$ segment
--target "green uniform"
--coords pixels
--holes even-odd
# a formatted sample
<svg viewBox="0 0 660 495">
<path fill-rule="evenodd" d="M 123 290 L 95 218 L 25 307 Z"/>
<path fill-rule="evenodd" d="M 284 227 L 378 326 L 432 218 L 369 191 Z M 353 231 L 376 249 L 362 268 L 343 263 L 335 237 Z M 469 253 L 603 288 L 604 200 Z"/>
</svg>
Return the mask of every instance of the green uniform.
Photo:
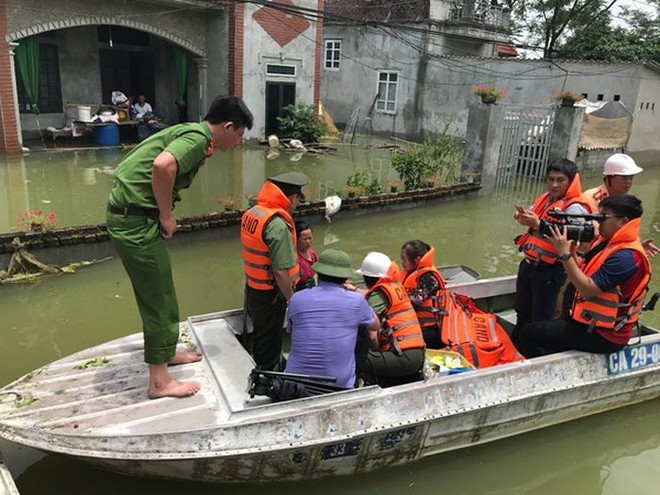
<svg viewBox="0 0 660 495">
<path fill-rule="evenodd" d="M 286 311 L 287 303 L 285 298 L 275 284 L 276 289 L 264 291 L 247 287 L 246 308 L 253 322 L 254 338 L 252 351 L 256 361 L 262 369 L 273 370 L 282 370 L 281 356 L 282 352 L 283 325 Z M 268 247 L 272 269 L 289 269 L 297 263 L 295 256 L 295 249 L 291 232 L 285 221 L 280 216 L 274 216 L 264 228 L 263 238 Z"/>
<path fill-rule="evenodd" d="M 145 361 L 150 364 L 165 364 L 174 357 L 179 333 L 179 310 L 172 277 L 171 262 L 164 240 L 160 235 L 160 227 L 158 218 L 136 214 L 116 214 L 108 212 L 106 216 L 107 226 L 112 242 L 119 255 L 131 281 L 142 322 L 144 335 Z M 136 207 L 155 210 L 157 206 L 152 187 L 152 169 L 154 159 L 163 151 L 168 151 L 176 159 L 178 167 L 173 190 L 172 204 L 180 200 L 179 191 L 188 187 L 200 168 L 205 162 L 212 138 L 209 127 L 203 123 L 186 123 L 167 128 L 148 138 L 129 153 L 117 167 L 114 184 L 108 201 L 112 205 L 122 207 Z"/>
</svg>

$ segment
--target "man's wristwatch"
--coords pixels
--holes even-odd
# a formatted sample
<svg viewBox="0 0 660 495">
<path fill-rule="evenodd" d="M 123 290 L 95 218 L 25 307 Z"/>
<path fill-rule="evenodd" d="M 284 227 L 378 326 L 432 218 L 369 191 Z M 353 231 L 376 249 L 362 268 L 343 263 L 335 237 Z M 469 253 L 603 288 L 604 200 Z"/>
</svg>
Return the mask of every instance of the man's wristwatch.
<svg viewBox="0 0 660 495">
<path fill-rule="evenodd" d="M 570 258 L 571 260 L 572 254 L 570 253 L 564 253 L 559 255 L 558 256 L 558 260 L 564 262 L 569 260 Z"/>
</svg>

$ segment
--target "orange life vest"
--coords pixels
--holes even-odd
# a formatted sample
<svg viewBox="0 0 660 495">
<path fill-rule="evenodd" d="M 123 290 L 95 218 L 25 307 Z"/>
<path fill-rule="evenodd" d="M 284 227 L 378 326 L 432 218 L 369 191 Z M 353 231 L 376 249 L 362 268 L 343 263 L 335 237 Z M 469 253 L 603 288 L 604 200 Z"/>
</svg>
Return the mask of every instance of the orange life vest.
<svg viewBox="0 0 660 495">
<path fill-rule="evenodd" d="M 387 310 L 381 320 L 381 328 L 378 333 L 378 338 L 380 342 L 380 346 L 383 351 L 389 351 L 392 347 L 397 354 L 401 355 L 403 350 L 425 347 L 422 332 L 410 300 L 407 295 L 402 285 L 383 276 L 367 293 L 366 298 L 378 289 L 386 296 L 388 303 Z"/>
<path fill-rule="evenodd" d="M 445 303 L 444 309 L 447 314 L 443 316 L 442 321 L 441 339 L 447 345 L 448 349 L 461 354 L 477 368 L 481 368 L 518 361 L 524 360 L 523 356 L 519 353 L 506 332 L 497 321 L 496 316 L 491 313 L 486 313 L 476 306 L 473 300 L 465 295 L 457 294 L 445 289 L 443 299 Z"/>
<path fill-rule="evenodd" d="M 575 321 L 589 325 L 589 330 L 596 328 L 602 331 L 620 331 L 627 326 L 637 322 L 647 292 L 651 274 L 651 269 L 649 259 L 639 240 L 639 230 L 641 219 L 637 218 L 628 222 L 616 232 L 604 249 L 593 257 L 583 269 L 584 273 L 590 277 L 600 268 L 609 256 L 622 249 L 632 249 L 638 252 L 641 257 L 644 274 L 629 300 L 624 302 L 619 286 L 587 299 L 582 298 L 577 292 L 574 299 L 571 315 Z M 619 314 L 621 308 L 625 308 L 624 314 Z"/>
<path fill-rule="evenodd" d="M 595 188 L 590 189 L 583 193 L 583 195 L 588 202 L 591 207 L 592 212 L 597 212 L 601 201 L 609 196 L 609 194 L 605 185 L 606 184 L 602 184 Z"/>
<path fill-rule="evenodd" d="M 284 220 L 291 232 L 295 262 L 294 266 L 289 269 L 289 276 L 293 286 L 299 279 L 299 267 L 295 248 L 296 242 L 296 236 L 293 219 L 287 210 L 290 205 L 290 201 L 279 188 L 272 183 L 267 181 L 260 191 L 257 198 L 258 204 L 245 211 L 241 220 L 241 236 L 243 264 L 247 285 L 257 290 L 272 290 L 277 286 L 273 276 L 269 254 L 269 249 L 263 238 L 264 230 L 269 221 L 275 216 L 279 216 Z"/>
<path fill-rule="evenodd" d="M 418 288 L 419 280 L 425 274 L 430 273 L 437 281 L 441 290 L 445 288 L 445 282 L 434 263 L 434 248 L 432 247 L 421 259 L 416 269 L 407 274 L 402 272 L 403 276 L 402 284 L 409 296 Z M 443 293 L 439 291 L 438 294 L 433 294 L 418 305 L 411 301 L 416 312 L 419 323 L 422 328 L 426 327 L 439 326 L 439 317 L 441 313 L 443 305 L 443 301 L 439 296 Z"/>
<path fill-rule="evenodd" d="M 573 204 L 581 204 L 586 207 L 589 212 L 591 212 L 591 208 L 587 200 L 581 195 L 581 187 L 579 174 L 576 174 L 564 197 L 556 201 L 551 202 L 549 193 L 545 193 L 537 198 L 531 210 L 538 216 L 540 220 L 545 220 L 551 222 L 557 222 L 557 220 L 549 216 L 548 212 L 554 210 L 564 211 Z M 551 242 L 545 238 L 541 232 L 530 228 L 527 232 L 517 238 L 515 242 L 520 248 L 528 259 L 535 262 L 539 261 L 549 264 L 554 264 L 557 260 L 557 254 L 555 249 Z"/>
</svg>

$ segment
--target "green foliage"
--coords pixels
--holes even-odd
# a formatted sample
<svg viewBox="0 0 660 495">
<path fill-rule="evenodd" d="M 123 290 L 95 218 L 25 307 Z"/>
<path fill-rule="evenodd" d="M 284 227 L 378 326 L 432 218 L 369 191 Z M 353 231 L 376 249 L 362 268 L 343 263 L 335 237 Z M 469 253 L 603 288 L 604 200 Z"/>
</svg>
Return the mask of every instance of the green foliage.
<svg viewBox="0 0 660 495">
<path fill-rule="evenodd" d="M 360 195 L 374 195 L 382 193 L 384 189 L 377 179 L 371 176 L 371 173 L 366 169 L 362 168 L 358 168 L 354 173 L 348 176 L 346 181 L 347 191 L 349 194 Z"/>
<path fill-rule="evenodd" d="M 299 102 L 294 105 L 285 106 L 282 112 L 282 117 L 277 117 L 280 133 L 283 137 L 287 137 L 300 140 L 304 143 L 316 142 L 324 135 L 326 128 L 325 124 L 318 119 L 314 111 L 313 106 Z"/>
<path fill-rule="evenodd" d="M 406 190 L 418 189 L 436 181 L 440 177 L 447 181 L 452 181 L 456 179 L 457 173 L 463 154 L 463 144 L 448 132 L 450 122 L 447 122 L 442 130 L 433 136 L 425 132 L 423 146 L 413 146 L 403 153 L 393 154 L 391 161 L 392 167 L 396 170 Z"/>
<path fill-rule="evenodd" d="M 379 183 L 377 179 L 374 178 L 367 186 L 365 190 L 366 194 L 370 196 L 380 194 L 384 192 L 384 190 L 383 186 Z"/>
</svg>

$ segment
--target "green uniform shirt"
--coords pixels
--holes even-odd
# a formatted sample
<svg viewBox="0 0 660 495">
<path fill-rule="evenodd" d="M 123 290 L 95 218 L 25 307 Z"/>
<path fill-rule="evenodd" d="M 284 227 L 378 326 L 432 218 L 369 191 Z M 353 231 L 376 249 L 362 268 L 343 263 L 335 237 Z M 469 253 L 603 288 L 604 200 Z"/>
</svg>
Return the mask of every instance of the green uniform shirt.
<svg viewBox="0 0 660 495">
<path fill-rule="evenodd" d="M 387 309 L 388 307 L 388 302 L 387 298 L 384 293 L 380 290 L 376 290 L 368 296 L 367 300 L 369 304 L 380 319 Z"/>
<path fill-rule="evenodd" d="M 185 123 L 166 128 L 148 138 L 127 154 L 118 166 L 115 174 L 114 185 L 109 198 L 110 203 L 119 206 L 137 206 L 151 208 L 156 208 L 157 204 L 152 189 L 152 175 L 153 161 L 163 151 L 167 151 L 173 155 L 177 162 L 178 168 L 174 184 L 172 200 L 173 204 L 180 200 L 179 190 L 188 188 L 199 169 L 205 162 L 212 138 L 209 127 L 204 123 Z"/>
<path fill-rule="evenodd" d="M 267 224 L 264 229 L 263 238 L 269 249 L 269 255 L 272 269 L 290 269 L 296 265 L 295 250 L 291 231 L 287 224 L 281 217 L 276 215 Z"/>
</svg>

